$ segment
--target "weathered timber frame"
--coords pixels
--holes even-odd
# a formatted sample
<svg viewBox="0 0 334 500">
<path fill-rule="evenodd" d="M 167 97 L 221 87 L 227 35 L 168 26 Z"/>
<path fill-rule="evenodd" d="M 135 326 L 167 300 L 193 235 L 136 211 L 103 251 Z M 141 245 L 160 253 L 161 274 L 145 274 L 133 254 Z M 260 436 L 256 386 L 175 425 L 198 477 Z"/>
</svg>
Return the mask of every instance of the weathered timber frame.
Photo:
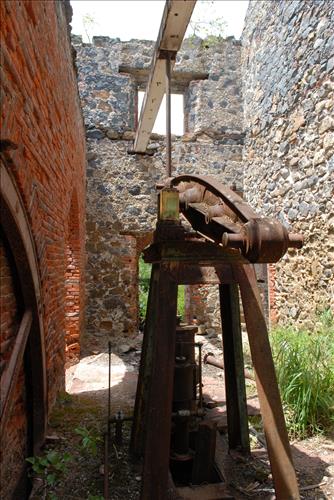
<svg viewBox="0 0 334 500">
<path fill-rule="evenodd" d="M 169 463 L 172 401 L 175 351 L 177 286 L 181 284 L 214 284 L 219 286 L 225 373 L 225 381 L 229 448 L 246 453 L 250 451 L 239 302 L 240 290 L 267 444 L 277 499 L 282 500 L 299 499 L 298 485 L 292 459 L 268 336 L 268 332 L 254 268 L 246 256 L 250 256 L 256 262 L 277 261 L 289 246 L 299 246 L 303 243 L 300 235 L 286 234 L 275 221 L 258 218 L 257 214 L 237 195 L 209 178 L 181 176 L 171 180 L 171 185 L 189 181 L 197 183 L 195 189 L 191 184 L 180 192 L 180 208 L 193 227 L 212 240 L 204 240 L 194 233 L 188 234 L 178 222 L 178 209 L 176 205 L 174 217 L 170 211 L 175 194 L 170 186 L 160 193 L 161 204 L 154 242 L 144 252 L 144 260 L 153 264 L 133 424 L 131 439 L 131 452 L 135 458 L 144 458 L 141 500 L 164 500 L 168 498 L 170 486 Z M 213 217 L 210 221 L 192 200 L 204 201 L 216 203 L 214 196 L 224 200 L 225 206 L 219 205 L 228 215 L 232 209 L 238 220 L 236 224 L 223 217 Z M 242 245 L 235 249 L 224 246 L 225 232 L 242 237 Z M 242 225 L 250 228 L 248 234 L 242 231 Z M 250 241 L 254 247 L 244 245 Z M 210 207 L 216 209 L 217 204 Z"/>
<path fill-rule="evenodd" d="M 166 60 L 171 62 L 168 64 L 169 78 L 174 65 L 177 52 L 180 49 L 183 38 L 196 2 L 196 0 L 167 0 L 164 11 L 156 44 L 152 60 L 151 69 L 149 78 L 143 102 L 134 144 L 134 152 L 139 153 L 145 153 L 156 118 L 164 95 L 166 90 Z"/>
<path fill-rule="evenodd" d="M 215 284 L 219 286 L 222 321 L 229 448 L 249 452 L 249 438 L 239 306 L 239 293 L 240 289 L 258 392 L 268 449 L 277 498 L 283 500 L 299 498 L 298 489 L 282 408 L 268 336 L 254 269 L 238 252 L 220 249 L 215 245 L 207 242 L 179 242 L 155 243 L 144 253 L 146 261 L 153 262 L 142 358 L 137 392 L 131 444 L 133 456 L 144 457 L 142 500 L 153 498 L 158 500 L 167 498 L 172 395 L 176 320 L 177 284 Z"/>
</svg>

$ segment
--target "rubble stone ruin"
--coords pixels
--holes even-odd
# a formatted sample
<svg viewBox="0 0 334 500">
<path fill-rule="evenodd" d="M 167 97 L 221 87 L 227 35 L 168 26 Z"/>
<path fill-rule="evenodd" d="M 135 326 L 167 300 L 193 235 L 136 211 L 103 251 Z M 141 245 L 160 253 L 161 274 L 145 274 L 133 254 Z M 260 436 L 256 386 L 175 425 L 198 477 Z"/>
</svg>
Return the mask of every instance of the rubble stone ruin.
<svg viewBox="0 0 334 500">
<path fill-rule="evenodd" d="M 2 1 L 1 6 L 1 206 L 1 448 L 1 480 L 2 498 L 26 498 L 30 489 L 25 458 L 38 453 L 45 437 L 47 420 L 58 393 L 64 389 L 64 369 L 81 355 L 105 350 L 109 340 L 115 345 L 138 334 L 138 263 L 141 253 L 152 241 L 157 215 L 157 185 L 165 180 L 166 150 L 165 137 L 152 133 L 146 155 L 131 154 L 138 121 L 138 92 L 146 90 L 155 42 L 140 40 L 123 41 L 102 36 L 94 37 L 92 43 L 83 43 L 80 37 L 70 33 L 71 9 L 69 1 Z M 289 249 L 280 262 L 256 268 L 268 322 L 313 326 L 317 312 L 333 305 L 334 233 L 333 175 L 334 169 L 334 5 L 332 0 L 250 1 L 241 41 L 230 37 L 211 45 L 198 38 L 186 39 L 177 55 L 171 82 L 171 92 L 184 95 L 184 135 L 172 137 L 173 175 L 206 175 L 236 190 L 261 216 L 277 218 L 287 230 L 304 234 L 303 250 Z M 218 293 L 212 286 L 192 284 L 186 286 L 186 320 L 196 319 L 213 336 L 221 330 Z"/>
</svg>

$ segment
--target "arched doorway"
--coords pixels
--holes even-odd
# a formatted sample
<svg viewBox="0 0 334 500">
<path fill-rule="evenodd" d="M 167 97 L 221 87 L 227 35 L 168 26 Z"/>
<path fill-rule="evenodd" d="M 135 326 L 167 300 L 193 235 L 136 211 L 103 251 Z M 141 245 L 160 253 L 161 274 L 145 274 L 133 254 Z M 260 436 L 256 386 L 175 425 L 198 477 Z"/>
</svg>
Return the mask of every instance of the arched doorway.
<svg viewBox="0 0 334 500">
<path fill-rule="evenodd" d="M 1 256 L 1 306 L 2 310 L 1 333 L 1 422 L 0 426 L 2 449 L 7 451 L 1 456 L 1 480 L 3 497 L 25 498 L 30 490 L 26 475 L 25 457 L 37 454 L 44 440 L 47 410 L 44 340 L 42 318 L 42 303 L 40 297 L 40 284 L 38 267 L 34 244 L 26 212 L 14 179 L 7 167 L 1 162 L 0 166 L 1 184 L 1 242 L 0 246 Z"/>
</svg>

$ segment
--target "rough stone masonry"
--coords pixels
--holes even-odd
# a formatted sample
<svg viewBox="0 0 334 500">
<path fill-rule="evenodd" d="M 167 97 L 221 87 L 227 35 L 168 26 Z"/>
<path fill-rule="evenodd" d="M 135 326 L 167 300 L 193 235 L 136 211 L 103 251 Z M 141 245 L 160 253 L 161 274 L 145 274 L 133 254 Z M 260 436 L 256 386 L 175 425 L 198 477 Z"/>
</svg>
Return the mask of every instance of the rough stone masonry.
<svg viewBox="0 0 334 500">
<path fill-rule="evenodd" d="M 317 313 L 327 307 L 332 299 L 333 247 L 333 59 L 333 1 L 298 1 L 251 2 L 241 43 L 230 37 L 213 45 L 199 39 L 185 41 L 177 59 L 171 91 L 183 94 L 185 134 L 181 137 L 173 137 L 173 165 L 175 174 L 185 172 L 212 175 L 229 185 L 236 183 L 252 206 L 262 215 L 278 217 L 284 225 L 305 235 L 306 243 L 302 252 L 290 251 L 279 264 L 270 268 L 270 288 L 271 320 L 313 325 Z M 129 155 L 137 122 L 137 92 L 146 86 L 154 43 L 140 40 L 126 42 L 96 36 L 91 44 L 83 44 L 80 37 L 72 37 L 77 53 L 79 86 L 87 133 L 88 160 L 87 179 L 87 324 L 86 347 L 93 349 L 112 339 L 135 334 L 138 327 L 137 270 L 138 256 L 151 237 L 156 215 L 156 183 L 165 177 L 165 149 L 163 138 L 152 134 L 149 150 L 153 156 Z M 190 313 L 214 333 L 219 329 L 216 291 L 212 288 L 196 288 L 186 291 L 194 304 Z"/>
<path fill-rule="evenodd" d="M 82 43 L 80 37 L 72 37 L 77 53 L 79 88 L 87 131 L 88 164 L 87 171 L 87 312 L 86 349 L 104 348 L 108 339 L 116 341 L 119 337 L 132 335 L 138 332 L 138 255 L 150 241 L 156 218 L 156 183 L 165 178 L 165 148 L 164 137 L 153 134 L 149 149 L 153 156 L 132 155 L 127 152 L 132 148 L 137 118 L 137 89 L 144 89 L 148 78 L 154 42 L 135 40 L 124 42 L 103 37 L 94 37 L 92 45 Z M 241 43 L 230 37 L 215 46 L 206 46 L 199 38 L 185 42 L 176 62 L 171 91 L 184 94 L 185 122 L 185 134 L 181 137 L 173 137 L 172 156 L 174 173 L 210 174 L 228 185 L 235 184 L 242 189 L 242 109 L 240 59 Z M 194 294 L 198 299 L 193 312 L 204 325 L 215 311 L 214 289 L 202 289 Z M 216 319 L 208 325 L 214 331 L 220 327 Z"/>
<path fill-rule="evenodd" d="M 285 226 L 303 234 L 305 238 L 305 244 L 301 252 L 289 251 L 279 264 L 274 267 L 275 277 L 271 291 L 272 315 L 282 323 L 294 323 L 311 326 L 319 313 L 333 304 L 334 280 L 334 204 L 333 200 L 334 178 L 334 2 L 330 0 L 306 1 L 271 1 L 251 2 L 247 15 L 242 39 L 243 47 L 243 80 L 245 140 L 243 169 L 246 195 L 252 206 L 266 215 L 278 217 Z"/>
</svg>

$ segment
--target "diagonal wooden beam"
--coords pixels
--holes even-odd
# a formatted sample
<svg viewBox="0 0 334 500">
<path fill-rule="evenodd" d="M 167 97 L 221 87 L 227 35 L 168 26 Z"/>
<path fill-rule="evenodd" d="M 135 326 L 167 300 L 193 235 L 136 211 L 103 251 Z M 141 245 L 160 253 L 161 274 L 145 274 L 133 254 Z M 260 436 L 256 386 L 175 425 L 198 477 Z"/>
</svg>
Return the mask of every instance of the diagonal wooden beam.
<svg viewBox="0 0 334 500">
<path fill-rule="evenodd" d="M 156 44 L 151 66 L 150 74 L 142 106 L 137 130 L 134 145 L 134 151 L 138 153 L 145 153 L 146 149 L 165 91 L 166 63 L 165 64 L 166 52 L 171 53 L 171 69 L 173 68 L 177 52 L 180 48 L 189 22 L 196 2 L 196 0 L 167 0 L 166 2 L 158 37 Z"/>
<path fill-rule="evenodd" d="M 17 333 L 9 362 L 1 378 L 1 386 L 0 395 L 1 407 L 0 411 L 1 417 L 0 422 L 0 433 L 3 434 L 8 417 L 10 413 L 11 405 L 13 401 L 12 397 L 13 391 L 17 382 L 19 374 L 22 364 L 25 350 L 33 319 L 31 310 L 26 310 L 24 314 Z"/>
</svg>

